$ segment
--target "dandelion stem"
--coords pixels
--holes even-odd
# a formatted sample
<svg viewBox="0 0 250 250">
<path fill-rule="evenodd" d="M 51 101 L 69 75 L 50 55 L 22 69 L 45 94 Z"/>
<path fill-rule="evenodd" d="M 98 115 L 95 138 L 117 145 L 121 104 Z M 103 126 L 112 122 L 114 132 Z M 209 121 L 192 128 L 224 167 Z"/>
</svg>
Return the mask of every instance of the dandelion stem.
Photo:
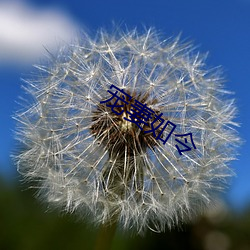
<svg viewBox="0 0 250 250">
<path fill-rule="evenodd" d="M 100 226 L 99 231 L 97 235 L 96 244 L 94 250 L 107 250 L 111 249 L 113 239 L 116 231 L 117 223 L 118 222 L 114 222 L 111 224 L 104 224 Z"/>
</svg>

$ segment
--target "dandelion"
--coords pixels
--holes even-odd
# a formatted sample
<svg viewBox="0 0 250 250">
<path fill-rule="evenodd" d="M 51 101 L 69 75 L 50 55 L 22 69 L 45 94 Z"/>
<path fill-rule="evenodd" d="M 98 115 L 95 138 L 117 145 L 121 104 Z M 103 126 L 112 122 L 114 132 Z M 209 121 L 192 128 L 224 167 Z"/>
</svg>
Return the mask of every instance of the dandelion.
<svg viewBox="0 0 250 250">
<path fill-rule="evenodd" d="M 162 40 L 156 30 L 150 29 L 142 34 L 135 30 L 123 32 L 119 31 L 112 34 L 101 30 L 94 40 L 84 33 L 80 41 L 63 49 L 44 66 L 36 66 L 41 74 L 33 80 L 27 80 L 25 88 L 32 100 L 14 117 L 18 120 L 19 128 L 16 134 L 24 149 L 16 158 L 18 170 L 27 180 L 35 181 L 39 196 L 53 206 L 70 213 L 76 212 L 100 224 L 117 222 L 121 228 L 128 229 L 133 228 L 139 233 L 148 228 L 162 232 L 166 226 L 170 228 L 192 218 L 203 211 L 214 202 L 216 192 L 225 189 L 228 178 L 234 174 L 227 164 L 235 158 L 235 146 L 240 142 L 234 127 L 238 125 L 233 121 L 236 111 L 234 103 L 227 91 L 223 90 L 223 80 L 218 69 L 207 70 L 204 64 L 205 56 L 196 52 L 192 44 L 179 42 L 179 38 Z M 151 112 L 151 120 L 141 121 L 133 109 L 139 102 Z M 184 135 L 191 133 L 194 147 L 180 154 L 181 145 L 177 146 L 177 140 L 184 142 Z M 163 130 L 166 121 L 175 125 L 175 131 L 169 125 Z M 186 138 L 185 142 L 191 147 L 190 139 Z M 117 95 L 113 100 L 110 92 Z"/>
</svg>

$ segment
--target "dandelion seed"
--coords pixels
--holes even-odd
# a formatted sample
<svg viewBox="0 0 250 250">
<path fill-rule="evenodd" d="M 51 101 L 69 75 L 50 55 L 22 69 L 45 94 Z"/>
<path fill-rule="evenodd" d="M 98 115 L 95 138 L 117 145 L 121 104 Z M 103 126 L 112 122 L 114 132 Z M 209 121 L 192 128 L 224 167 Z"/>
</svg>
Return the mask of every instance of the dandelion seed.
<svg viewBox="0 0 250 250">
<path fill-rule="evenodd" d="M 147 228 L 162 232 L 166 226 L 171 227 L 190 219 L 214 202 L 214 193 L 223 189 L 229 177 L 233 174 L 227 163 L 235 158 L 235 146 L 240 142 L 234 127 L 238 125 L 233 121 L 236 110 L 234 104 L 227 92 L 223 90 L 222 80 L 218 71 L 207 70 L 204 65 L 204 57 L 195 52 L 191 44 L 183 44 L 177 39 L 160 40 L 159 35 L 150 28 L 145 34 L 140 34 L 135 30 L 125 33 L 119 32 L 111 35 L 102 30 L 94 40 L 84 34 L 84 39 L 64 50 L 46 66 L 37 66 L 42 74 L 35 80 L 27 81 L 26 90 L 33 98 L 32 102 L 15 116 L 19 123 L 18 138 L 25 149 L 16 158 L 18 169 L 28 180 L 37 180 L 38 194 L 46 201 L 65 211 L 91 215 L 95 223 L 106 223 L 116 219 L 122 228 L 126 229 L 134 227 L 140 233 Z M 176 137 L 181 142 L 181 135 L 190 135 L 192 132 L 192 144 L 196 146 L 191 150 L 182 150 L 181 156 L 176 148 Z M 132 110 L 140 102 L 141 107 L 148 107 L 148 124 L 138 123 L 138 113 Z M 115 86 L 127 94 L 116 93 L 118 99 L 112 99 L 109 91 L 111 86 Z M 168 127 L 163 131 L 163 121 L 175 124 L 175 131 Z M 151 115 L 159 119 L 150 122 Z M 165 138 L 169 139 L 163 143 Z"/>
</svg>

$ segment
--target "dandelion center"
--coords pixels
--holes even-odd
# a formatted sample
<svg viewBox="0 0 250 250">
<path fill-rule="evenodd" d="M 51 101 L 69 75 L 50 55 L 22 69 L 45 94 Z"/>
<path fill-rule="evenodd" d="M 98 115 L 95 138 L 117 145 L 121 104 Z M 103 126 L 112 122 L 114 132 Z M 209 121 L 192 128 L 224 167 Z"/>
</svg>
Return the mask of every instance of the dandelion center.
<svg viewBox="0 0 250 250">
<path fill-rule="evenodd" d="M 149 94 L 137 94 L 134 92 L 126 91 L 133 98 L 129 101 L 127 95 L 124 101 L 128 101 L 130 103 L 126 104 L 119 100 L 114 108 L 114 113 L 109 106 L 113 106 L 116 100 L 111 100 L 105 104 L 99 104 L 96 109 L 93 113 L 93 124 L 91 127 L 91 132 L 95 137 L 99 143 L 108 148 L 109 152 L 109 156 L 111 159 L 116 158 L 121 158 L 125 157 L 126 151 L 123 149 L 128 148 L 127 154 L 130 156 L 134 156 L 139 155 L 145 152 L 148 147 L 154 147 L 157 143 L 151 132 L 146 134 L 142 131 L 146 131 L 150 129 L 150 120 L 147 124 L 140 122 L 142 119 L 139 115 L 134 113 L 133 106 L 137 100 L 149 106 L 157 103 L 157 99 L 149 100 Z M 129 114 L 133 113 L 134 120 L 135 124 L 129 121 Z M 141 126 L 137 126 L 138 123 Z"/>
</svg>

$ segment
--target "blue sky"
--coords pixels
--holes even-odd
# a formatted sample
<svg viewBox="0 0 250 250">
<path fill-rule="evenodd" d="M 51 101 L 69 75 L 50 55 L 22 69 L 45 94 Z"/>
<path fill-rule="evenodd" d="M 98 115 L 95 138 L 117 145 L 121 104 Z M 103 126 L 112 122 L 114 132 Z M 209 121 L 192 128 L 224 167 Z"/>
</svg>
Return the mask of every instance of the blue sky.
<svg viewBox="0 0 250 250">
<path fill-rule="evenodd" d="M 250 147 L 249 143 L 250 139 L 249 127 L 250 121 L 250 99 L 249 95 L 250 85 L 250 0 L 129 0 L 123 1 L 115 0 L 67 1 L 32 0 L 28 1 L 0 2 L 0 82 L 1 86 L 0 97 L 0 112 L 1 116 L 0 135 L 1 140 L 0 147 L 0 173 L 5 179 L 12 180 L 16 179 L 15 170 L 11 165 L 10 154 L 15 148 L 15 143 L 13 137 L 13 131 L 15 127 L 15 122 L 11 117 L 18 107 L 17 102 L 18 96 L 22 95 L 21 78 L 29 75 L 29 72 L 34 71 L 31 66 L 46 54 L 43 44 L 52 50 L 59 44 L 55 36 L 65 41 L 70 40 L 79 26 L 94 35 L 96 30 L 101 27 L 110 28 L 113 20 L 116 24 L 127 25 L 130 29 L 136 26 L 140 28 L 153 26 L 167 37 L 181 33 L 182 38 L 193 41 L 201 52 L 209 52 L 207 63 L 210 67 L 221 65 L 226 79 L 225 88 L 234 92 L 239 112 L 237 120 L 241 125 L 239 132 L 244 144 L 239 150 L 238 160 L 233 162 L 232 166 L 237 174 L 236 178 L 232 179 L 232 185 L 226 197 L 234 207 L 241 208 L 250 203 Z"/>
</svg>

